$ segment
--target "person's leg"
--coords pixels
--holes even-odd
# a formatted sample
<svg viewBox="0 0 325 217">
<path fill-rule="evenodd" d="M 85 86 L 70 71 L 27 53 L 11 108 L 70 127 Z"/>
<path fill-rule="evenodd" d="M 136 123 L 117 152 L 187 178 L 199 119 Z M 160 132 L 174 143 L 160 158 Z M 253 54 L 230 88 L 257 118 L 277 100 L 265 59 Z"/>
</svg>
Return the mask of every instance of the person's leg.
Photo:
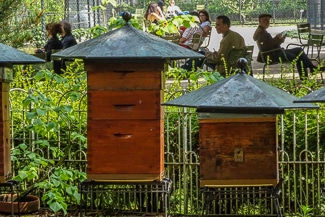
<svg viewBox="0 0 325 217">
<path fill-rule="evenodd" d="M 300 67 L 302 67 L 305 73 L 306 78 L 308 75 L 307 67 L 308 68 L 309 68 L 312 73 L 317 67 L 312 63 L 312 62 L 307 55 L 303 50 L 302 48 L 298 47 L 290 49 L 287 50 L 288 52 L 296 54 L 296 56 L 298 56 L 299 63 Z M 297 63 L 298 65 L 298 60 Z"/>
<path fill-rule="evenodd" d="M 204 59 L 205 58 L 200 58 L 198 59 L 190 59 L 186 61 L 184 65 L 183 65 L 180 67 L 188 71 L 196 71 L 198 67 L 202 66 Z"/>
<path fill-rule="evenodd" d="M 209 68 L 210 68 L 214 71 L 216 67 L 216 64 L 212 63 L 207 63 L 206 61 L 205 65 Z"/>
<path fill-rule="evenodd" d="M 186 61 L 184 65 L 183 65 L 180 67 L 188 71 L 196 71 L 198 67 L 201 67 L 203 63 L 205 58 L 199 58 L 197 59 L 190 59 Z M 203 51 L 199 51 L 198 53 L 205 55 L 205 52 Z"/>
<path fill-rule="evenodd" d="M 295 49 L 290 49 L 284 50 L 284 54 L 282 51 L 279 51 L 277 52 L 277 56 L 283 59 L 285 59 L 287 58 L 290 62 L 295 60 L 296 62 L 297 71 L 298 71 L 301 80 L 304 76 L 307 76 L 307 72 L 305 71 L 305 67 L 303 67 L 303 63 L 300 58 L 299 56 L 303 53 L 299 52 L 298 51 L 298 50 L 294 48 Z M 304 70 L 304 75 L 303 74 L 303 68 Z"/>
</svg>

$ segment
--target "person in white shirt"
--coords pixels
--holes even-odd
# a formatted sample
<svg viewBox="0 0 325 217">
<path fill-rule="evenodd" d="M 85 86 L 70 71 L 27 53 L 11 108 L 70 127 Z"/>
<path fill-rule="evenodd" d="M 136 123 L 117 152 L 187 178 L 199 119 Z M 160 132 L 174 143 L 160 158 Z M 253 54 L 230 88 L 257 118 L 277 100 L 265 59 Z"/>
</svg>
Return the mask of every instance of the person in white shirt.
<svg viewBox="0 0 325 217">
<path fill-rule="evenodd" d="M 178 15 L 178 14 L 182 13 L 182 12 L 179 7 L 175 5 L 175 0 L 170 0 L 169 2 L 169 6 L 167 8 L 167 17 L 170 18 L 171 18 Z"/>
</svg>

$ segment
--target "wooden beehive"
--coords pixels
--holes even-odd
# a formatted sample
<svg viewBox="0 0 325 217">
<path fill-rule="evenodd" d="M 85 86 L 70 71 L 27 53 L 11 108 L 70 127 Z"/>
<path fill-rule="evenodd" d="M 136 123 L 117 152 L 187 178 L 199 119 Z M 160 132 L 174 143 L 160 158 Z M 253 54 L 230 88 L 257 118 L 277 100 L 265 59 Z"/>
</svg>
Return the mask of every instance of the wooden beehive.
<svg viewBox="0 0 325 217">
<path fill-rule="evenodd" d="M 85 61 L 85 67 L 87 71 L 88 79 L 88 120 L 87 135 L 88 139 L 87 162 L 87 178 L 90 180 L 139 180 L 146 181 L 161 180 L 164 170 L 163 111 L 162 113 L 161 104 L 163 99 L 162 82 L 162 72 L 164 65 L 164 60 L 154 60 L 146 61 L 142 60 L 127 61 Z"/>
<path fill-rule="evenodd" d="M 11 170 L 10 143 L 10 129 L 9 108 L 9 90 L 10 86 L 9 83 L 5 82 L 0 82 L 0 84 L 1 94 L 0 94 L 2 105 L 1 103 L 0 128 L 0 138 L 2 138 L 1 142 L 0 143 L 0 182 L 5 182 L 6 180 L 6 176 L 11 174 Z"/>
<path fill-rule="evenodd" d="M 277 128 L 276 115 L 270 115 L 266 116 L 260 115 L 234 115 L 232 118 L 229 114 L 225 117 L 219 114 L 217 118 L 200 119 L 199 123 L 200 127 L 200 134 L 199 138 L 200 148 L 200 186 L 247 186 L 276 185 L 278 182 L 278 167 Z"/>
</svg>

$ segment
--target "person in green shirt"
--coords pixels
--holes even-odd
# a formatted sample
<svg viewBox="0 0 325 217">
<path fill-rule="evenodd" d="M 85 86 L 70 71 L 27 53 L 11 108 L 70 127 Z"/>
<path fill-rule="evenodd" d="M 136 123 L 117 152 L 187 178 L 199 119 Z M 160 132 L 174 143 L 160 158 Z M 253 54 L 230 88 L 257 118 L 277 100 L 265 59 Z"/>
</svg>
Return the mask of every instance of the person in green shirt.
<svg viewBox="0 0 325 217">
<path fill-rule="evenodd" d="M 235 32 L 230 29 L 231 24 L 230 20 L 227 16 L 221 15 L 216 18 L 216 24 L 215 28 L 216 28 L 218 34 L 222 34 L 223 38 L 220 42 L 220 45 L 218 51 L 212 51 L 214 52 L 208 51 L 201 51 L 201 53 L 205 55 L 205 59 L 198 59 L 194 60 L 194 65 L 193 60 L 189 60 L 181 67 L 189 71 L 194 67 L 196 68 L 201 66 L 205 60 L 206 65 L 214 70 L 217 70 L 222 76 L 226 77 L 225 63 L 231 49 L 233 48 L 237 49 L 241 49 L 245 48 L 245 42 L 243 37 L 239 33 Z"/>
<path fill-rule="evenodd" d="M 215 66 L 214 70 L 217 70 L 221 75 L 225 76 L 225 63 L 226 59 L 229 55 L 229 53 L 232 48 L 239 49 L 244 49 L 245 47 L 245 42 L 243 37 L 238 33 L 231 30 L 230 28 L 231 22 L 230 24 L 230 19 L 226 16 L 221 15 L 217 17 L 216 24 L 216 29 L 218 34 L 222 34 L 222 40 L 220 41 L 220 45 L 218 51 L 210 52 L 206 52 L 205 56 L 206 55 L 208 66 L 210 65 L 212 69 L 214 64 Z"/>
</svg>

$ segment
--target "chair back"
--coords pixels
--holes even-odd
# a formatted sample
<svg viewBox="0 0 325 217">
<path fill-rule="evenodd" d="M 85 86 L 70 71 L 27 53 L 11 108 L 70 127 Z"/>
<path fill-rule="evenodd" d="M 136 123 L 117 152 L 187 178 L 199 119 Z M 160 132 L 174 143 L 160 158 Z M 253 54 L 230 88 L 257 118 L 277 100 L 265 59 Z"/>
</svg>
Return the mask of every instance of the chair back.
<svg viewBox="0 0 325 217">
<path fill-rule="evenodd" d="M 209 32 L 206 36 L 205 36 L 202 43 L 200 47 L 203 48 L 207 48 L 209 46 L 211 35 L 211 28 Z"/>
<path fill-rule="evenodd" d="M 144 11 L 144 9 L 136 9 L 135 14 L 141 14 L 143 17 Z"/>
<path fill-rule="evenodd" d="M 247 46 L 244 48 L 239 49 L 233 48 L 230 51 L 226 60 L 226 62 L 229 72 L 231 73 L 237 70 L 238 68 L 238 59 L 243 58 L 245 58 L 247 61 L 247 67 L 246 71 L 247 73 L 251 73 L 252 69 L 251 64 L 253 57 L 253 53 L 254 47 L 253 45 L 251 46 Z"/>
<path fill-rule="evenodd" d="M 173 43 L 178 44 L 179 44 L 179 39 L 180 41 L 181 35 L 179 34 L 167 34 L 163 36 L 162 37 L 162 38 Z"/>
<path fill-rule="evenodd" d="M 249 45 L 251 46 L 246 46 L 246 51 L 245 58 L 247 59 L 248 73 L 249 71 L 252 75 L 252 65 L 253 57 L 254 45 Z"/>
<path fill-rule="evenodd" d="M 172 38 L 172 42 L 176 44 L 180 44 L 179 43 L 181 36 L 180 34 L 174 34 Z"/>
<path fill-rule="evenodd" d="M 233 68 L 237 68 L 237 63 L 239 58 L 246 58 L 246 48 L 239 49 L 235 48 L 232 48 L 229 53 L 227 60 L 226 58 L 227 66 Z"/>
<path fill-rule="evenodd" d="M 57 57 L 53 57 L 52 54 L 53 54 L 62 50 L 63 49 L 52 49 L 51 52 L 51 60 L 61 60 L 61 58 Z"/>
<path fill-rule="evenodd" d="M 42 52 L 40 53 L 36 53 L 32 54 L 33 56 L 46 60 L 46 52 Z"/>
<path fill-rule="evenodd" d="M 192 41 L 189 47 L 193 50 L 196 51 L 199 49 L 202 43 L 201 38 L 202 37 L 201 34 L 197 33 L 195 33 L 192 38 Z"/>
<path fill-rule="evenodd" d="M 246 46 L 246 53 L 245 57 L 246 59 L 251 61 L 253 58 L 254 45 L 249 45 L 251 46 Z"/>
<path fill-rule="evenodd" d="M 298 37 L 301 44 L 305 44 L 303 42 L 303 40 L 307 40 L 309 37 L 310 31 L 311 33 L 311 28 L 310 23 L 301 23 L 297 24 L 297 27 Z"/>
<path fill-rule="evenodd" d="M 309 45 L 311 45 L 317 47 L 322 45 L 323 41 L 323 39 L 324 35 L 320 34 L 310 34 L 309 37 Z"/>
<path fill-rule="evenodd" d="M 261 59 L 259 60 L 257 57 L 257 61 L 266 64 L 276 64 L 280 62 L 278 58 L 277 58 L 275 54 L 280 50 L 284 50 L 282 48 L 278 48 L 265 51 L 263 51 L 262 46 L 263 45 L 257 42 L 256 44 L 257 44 L 259 51 Z M 287 61 L 287 58 L 285 54 L 285 60 L 283 61 Z"/>
<path fill-rule="evenodd" d="M 322 48 L 324 35 L 322 34 L 311 33 L 309 36 L 308 45 L 309 46 L 311 46 L 311 52 L 310 59 L 313 60 L 317 61 L 319 64 L 321 60 L 320 56 L 320 52 Z M 314 58 L 314 56 L 314 47 L 316 53 Z"/>
<path fill-rule="evenodd" d="M 148 30 L 151 25 L 151 21 L 149 20 L 144 19 L 144 24 L 145 32 L 148 32 Z"/>
</svg>

